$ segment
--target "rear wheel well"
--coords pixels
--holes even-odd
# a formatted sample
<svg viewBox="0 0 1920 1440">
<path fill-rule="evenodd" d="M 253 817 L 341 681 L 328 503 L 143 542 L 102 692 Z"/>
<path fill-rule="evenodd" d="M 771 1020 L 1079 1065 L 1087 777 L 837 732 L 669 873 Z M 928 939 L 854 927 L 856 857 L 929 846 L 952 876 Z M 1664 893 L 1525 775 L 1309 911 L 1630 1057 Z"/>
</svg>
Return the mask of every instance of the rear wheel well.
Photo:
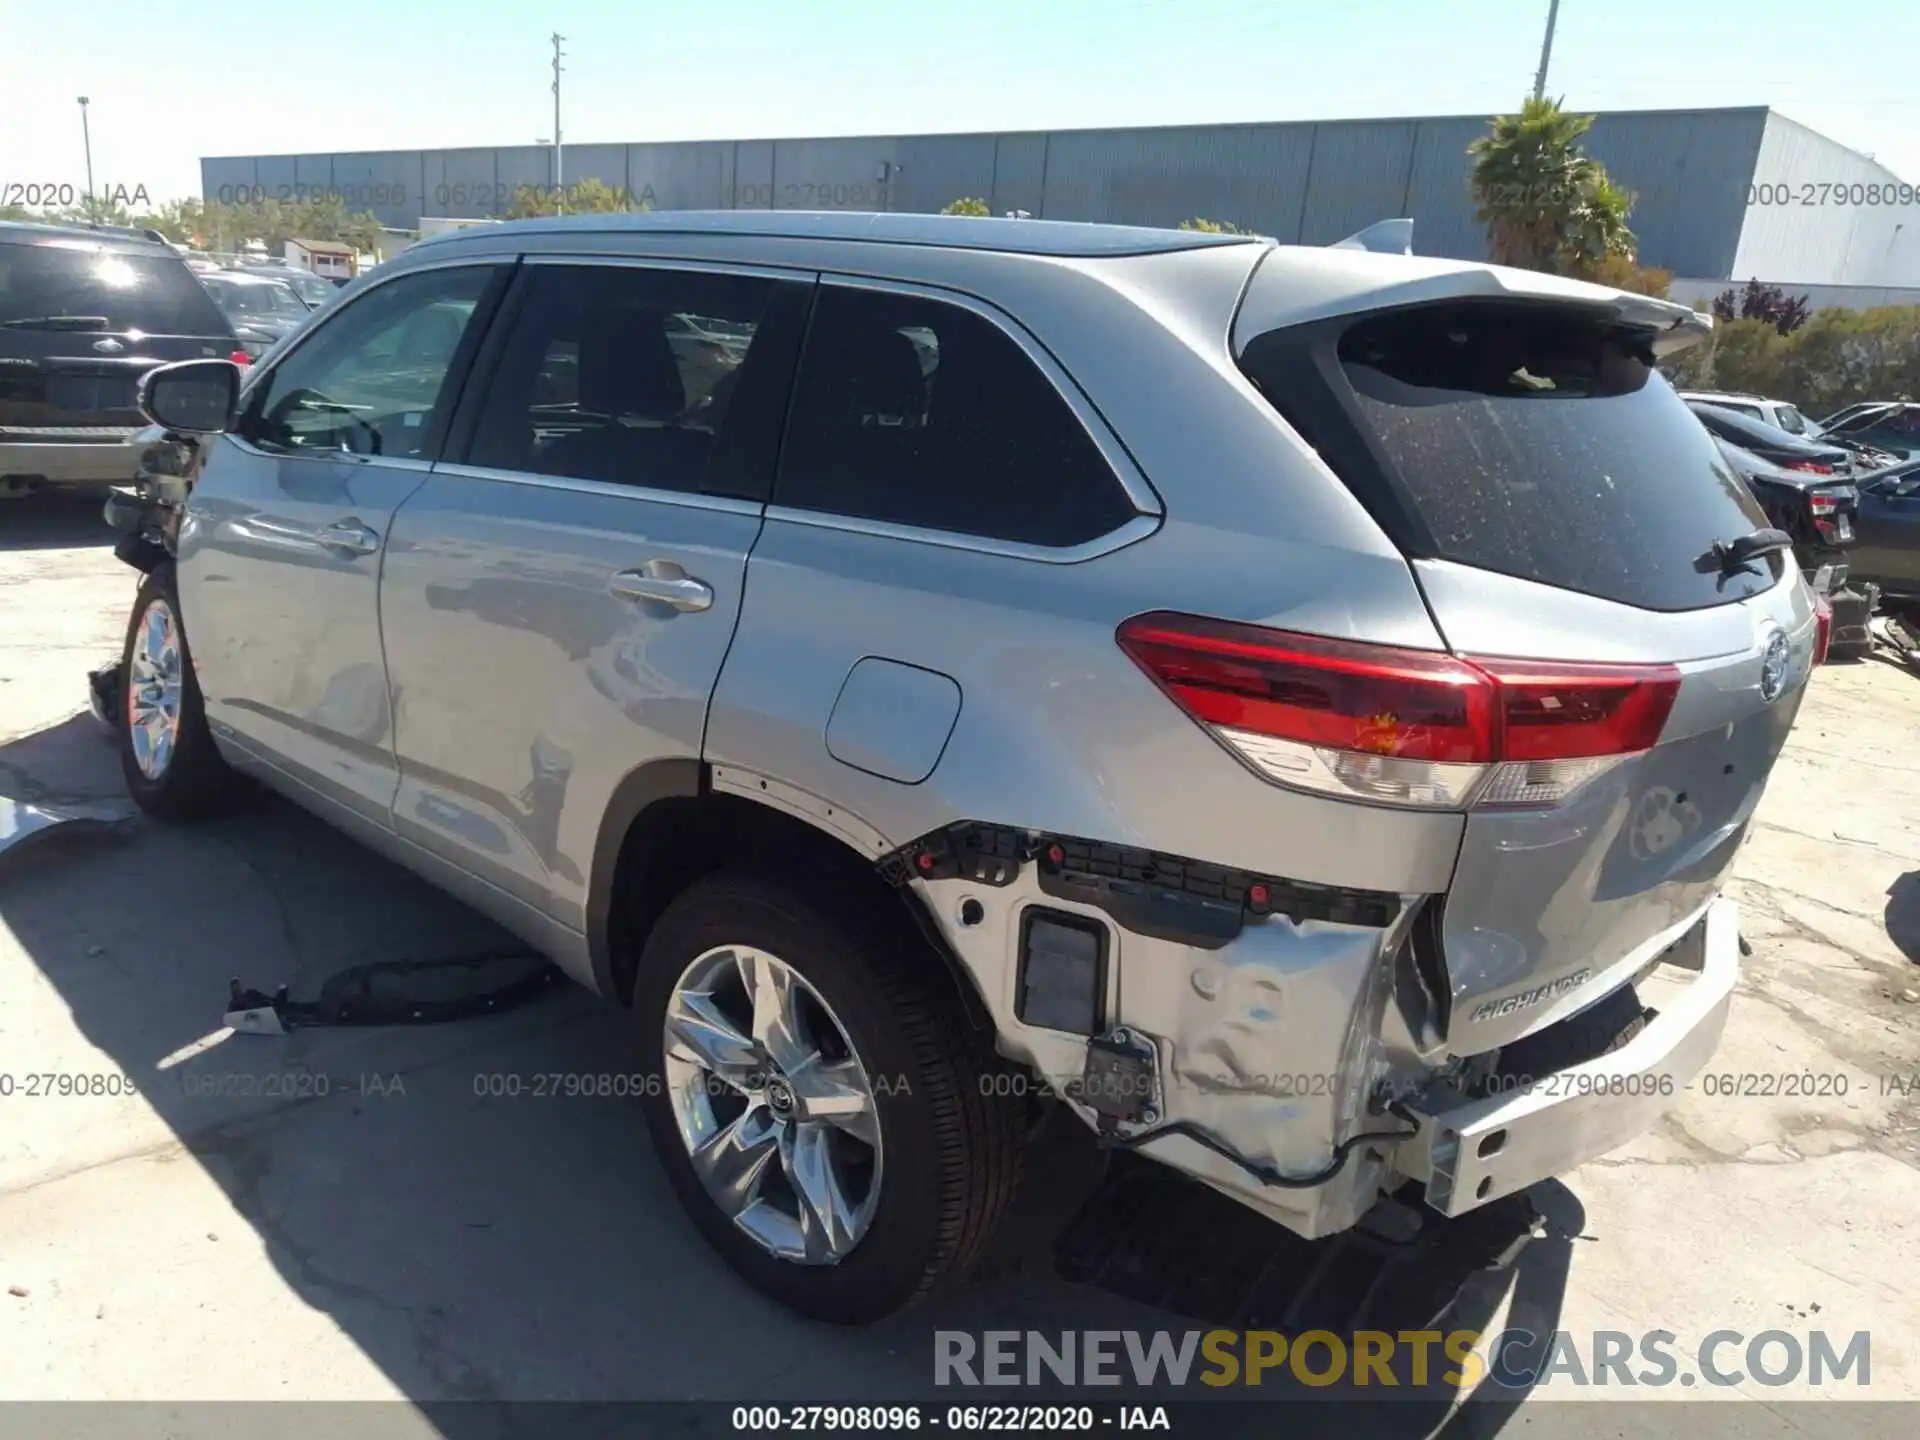
<svg viewBox="0 0 1920 1440">
<path fill-rule="evenodd" d="M 834 836 L 784 812 L 744 797 L 708 792 L 690 795 L 669 795 L 653 800 L 629 823 L 610 873 L 606 915 L 604 991 L 622 1005 L 631 1005 L 639 960 L 651 929 L 674 898 L 699 879 L 725 870 L 819 887 L 839 899 L 890 913 L 904 926 L 916 927 L 941 957 L 974 1028 L 992 1033 L 992 1020 L 970 976 L 918 896 L 887 883 L 870 860 Z"/>
</svg>

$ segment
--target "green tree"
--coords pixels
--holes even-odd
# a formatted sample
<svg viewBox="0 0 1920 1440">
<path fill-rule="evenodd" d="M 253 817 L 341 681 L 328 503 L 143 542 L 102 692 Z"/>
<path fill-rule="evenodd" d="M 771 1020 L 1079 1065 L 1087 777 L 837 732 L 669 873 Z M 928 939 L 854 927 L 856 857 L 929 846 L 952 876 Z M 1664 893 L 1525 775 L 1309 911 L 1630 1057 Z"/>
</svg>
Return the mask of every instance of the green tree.
<svg viewBox="0 0 1920 1440">
<path fill-rule="evenodd" d="M 1920 306 L 1896 306 L 1857 311 L 1835 308 L 1815 312 L 1804 324 L 1784 335 L 1772 318 L 1743 317 L 1717 322 L 1709 340 L 1674 354 L 1661 367 L 1678 386 L 1746 391 L 1793 402 L 1805 413 L 1818 418 L 1854 402 L 1920 397 Z"/>
<path fill-rule="evenodd" d="M 987 202 L 983 199 L 975 197 L 963 197 L 954 200 L 942 208 L 939 214 L 948 215 L 990 217 L 992 212 Z"/>
<path fill-rule="evenodd" d="M 1254 233 L 1231 222 L 1216 221 L 1199 217 L 1180 222 L 1178 229 L 1189 231 L 1221 234 L 1242 235 L 1250 235 Z"/>
<path fill-rule="evenodd" d="M 1767 320 L 1784 334 L 1790 334 L 1806 322 L 1812 312 L 1806 296 L 1790 297 L 1779 287 L 1766 285 L 1753 278 L 1742 291 L 1731 287 L 1713 300 L 1712 311 L 1717 319 L 1729 321 L 1738 318 Z"/>
<path fill-rule="evenodd" d="M 1579 143 L 1595 117 L 1566 112 L 1556 100 L 1528 98 L 1518 113 L 1494 117 L 1488 132 L 1467 147 L 1473 163 L 1469 184 L 1476 204 L 1476 217 L 1487 230 L 1492 260 L 1498 263 L 1557 273 L 1575 274 L 1614 255 L 1634 256 L 1635 242 L 1627 223 L 1633 197 L 1609 179 L 1603 166 L 1582 152 Z"/>
<path fill-rule="evenodd" d="M 505 213 L 507 220 L 580 213 L 641 213 L 651 209 L 651 202 L 644 198 L 636 199 L 626 187 L 615 188 L 596 178 L 588 178 L 560 188 L 523 184 L 517 187 Z"/>
</svg>

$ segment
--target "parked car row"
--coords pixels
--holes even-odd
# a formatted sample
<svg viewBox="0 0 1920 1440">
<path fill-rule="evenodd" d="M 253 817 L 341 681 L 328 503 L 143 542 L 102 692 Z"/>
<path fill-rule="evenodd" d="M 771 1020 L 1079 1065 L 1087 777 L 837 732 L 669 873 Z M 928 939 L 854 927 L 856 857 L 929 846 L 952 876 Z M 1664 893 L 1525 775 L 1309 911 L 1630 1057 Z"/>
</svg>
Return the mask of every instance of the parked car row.
<svg viewBox="0 0 1920 1440">
<path fill-rule="evenodd" d="M 1831 611 L 1831 650 L 1836 656 L 1863 655 L 1874 645 L 1872 619 L 1877 610 L 1891 623 L 1900 649 L 1920 653 L 1920 403 L 1876 402 L 1851 405 L 1819 422 L 1807 421 L 1792 404 L 1757 396 L 1708 392 L 1681 392 L 1760 503 L 1770 522 L 1792 538 L 1796 560 Z"/>
<path fill-rule="evenodd" d="M 1898 401 L 1859 403 L 1845 408 L 1817 422 L 1806 419 L 1792 403 L 1754 395 L 1729 392 L 1684 391 L 1680 396 L 1694 406 L 1709 406 L 1806 441 L 1849 451 L 1857 467 L 1876 470 L 1920 455 L 1920 404 Z"/>
</svg>

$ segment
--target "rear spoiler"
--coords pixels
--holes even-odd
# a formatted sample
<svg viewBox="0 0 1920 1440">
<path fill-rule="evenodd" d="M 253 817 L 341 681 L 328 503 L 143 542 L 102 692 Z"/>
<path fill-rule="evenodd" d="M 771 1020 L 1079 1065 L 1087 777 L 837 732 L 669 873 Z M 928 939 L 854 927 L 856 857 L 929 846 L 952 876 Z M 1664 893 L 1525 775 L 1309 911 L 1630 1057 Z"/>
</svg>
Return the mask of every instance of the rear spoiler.
<svg viewBox="0 0 1920 1440">
<path fill-rule="evenodd" d="M 1380 221 L 1328 247 L 1334 249 L 1364 250 L 1375 253 L 1410 255 L 1414 254 L 1412 245 L 1414 221 L 1410 218 L 1399 218 Z"/>
<path fill-rule="evenodd" d="M 1596 308 L 1623 325 L 1651 332 L 1651 348 L 1660 358 L 1696 344 L 1712 333 L 1713 316 L 1678 303 L 1543 272 L 1413 255 L 1411 218 L 1380 221 L 1334 244 L 1322 247 L 1279 247 L 1263 256 L 1233 324 L 1233 347 L 1236 354 L 1254 336 L 1269 330 L 1362 311 L 1477 297 L 1540 299 Z"/>
</svg>

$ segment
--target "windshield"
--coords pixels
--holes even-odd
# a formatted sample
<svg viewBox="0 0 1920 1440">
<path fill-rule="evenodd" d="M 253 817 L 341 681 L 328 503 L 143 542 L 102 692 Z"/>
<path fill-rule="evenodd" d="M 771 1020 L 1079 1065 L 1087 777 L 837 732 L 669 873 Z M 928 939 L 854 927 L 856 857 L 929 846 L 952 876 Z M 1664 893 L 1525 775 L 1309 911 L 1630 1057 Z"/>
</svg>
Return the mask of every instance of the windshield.
<svg viewBox="0 0 1920 1440">
<path fill-rule="evenodd" d="M 1807 435 L 1809 428 L 1809 424 L 1793 405 L 1782 404 L 1776 407 L 1776 415 L 1780 428 L 1795 435 Z"/>
<path fill-rule="evenodd" d="M 299 320 L 309 313 L 309 307 L 303 303 L 289 284 L 277 281 L 267 281 L 244 284 L 210 278 L 204 282 L 209 292 L 230 319 L 239 320 L 267 317 L 288 320 Z"/>
<path fill-rule="evenodd" d="M 0 323 L 22 328 L 50 321 L 54 329 L 166 335 L 224 336 L 229 328 L 182 260 L 172 256 L 119 253 L 85 245 L 47 244 L 0 244 Z"/>
</svg>

